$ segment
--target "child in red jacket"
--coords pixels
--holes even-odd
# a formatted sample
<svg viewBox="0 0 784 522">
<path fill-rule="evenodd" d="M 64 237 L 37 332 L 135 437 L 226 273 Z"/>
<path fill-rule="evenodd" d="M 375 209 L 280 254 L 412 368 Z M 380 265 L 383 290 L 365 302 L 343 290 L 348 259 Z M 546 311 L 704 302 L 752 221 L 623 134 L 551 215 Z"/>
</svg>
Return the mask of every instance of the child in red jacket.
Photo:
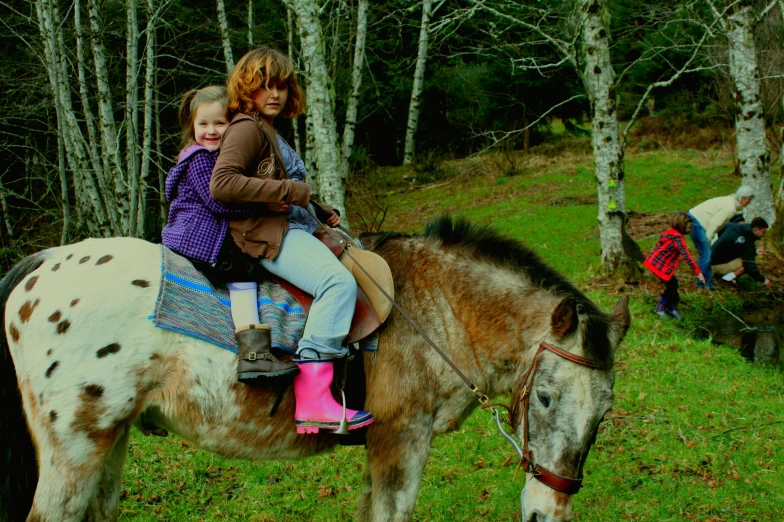
<svg viewBox="0 0 784 522">
<path fill-rule="evenodd" d="M 690 216 L 685 212 L 678 212 L 671 221 L 671 228 L 663 232 L 659 240 L 646 259 L 643 264 L 665 283 L 665 288 L 659 299 L 655 313 L 662 317 L 670 316 L 676 319 L 681 319 L 677 306 L 680 299 L 678 292 L 678 281 L 674 273 L 682 256 L 701 282 L 705 282 L 704 277 L 686 246 L 684 236 L 691 231 L 692 223 Z"/>
</svg>

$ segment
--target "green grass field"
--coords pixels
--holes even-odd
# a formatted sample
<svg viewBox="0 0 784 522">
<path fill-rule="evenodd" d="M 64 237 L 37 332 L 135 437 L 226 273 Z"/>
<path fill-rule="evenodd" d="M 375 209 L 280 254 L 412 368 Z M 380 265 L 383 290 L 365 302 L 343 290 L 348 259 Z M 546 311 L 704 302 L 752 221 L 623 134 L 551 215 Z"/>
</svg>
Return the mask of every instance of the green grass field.
<svg viewBox="0 0 784 522">
<path fill-rule="evenodd" d="M 683 323 L 664 321 L 651 313 L 655 295 L 626 285 L 622 290 L 631 294 L 632 326 L 617 356 L 616 402 L 587 462 L 584 489 L 574 497 L 575 521 L 774 521 L 784 519 L 784 375 L 780 370 L 748 362 L 731 347 L 714 345 L 693 335 L 708 308 L 714 317 L 722 313 L 709 296 L 694 294 L 684 280 L 684 311 L 692 316 Z M 413 189 L 403 177 L 410 169 L 385 169 L 365 185 L 388 209 L 384 229 L 415 233 L 429 219 L 446 211 L 488 224 L 529 244 L 549 262 L 588 290 L 589 296 L 609 310 L 618 298 L 618 284 L 597 282 L 599 248 L 596 224 L 596 195 L 590 155 L 578 151 L 520 159 L 520 174 L 509 177 L 478 159 L 447 163 L 446 173 L 430 185 Z M 137 432 L 133 435 L 124 478 L 120 520 L 174 520 L 333 521 L 351 519 L 361 490 L 364 449 L 351 447 L 305 461 L 252 463 L 226 460 L 199 450 L 177 438 L 146 438 Z M 477 411 L 459 431 L 436 440 L 423 481 L 414 521 L 519 521 L 519 496 L 525 476 L 517 472 L 511 448 L 498 436 L 487 412 Z M 662 151 L 626 155 L 626 189 L 628 210 L 654 215 L 688 208 L 709 197 L 731 193 L 737 185 L 730 156 L 716 152 Z M 649 249 L 656 237 L 642 239 L 641 247 Z"/>
</svg>

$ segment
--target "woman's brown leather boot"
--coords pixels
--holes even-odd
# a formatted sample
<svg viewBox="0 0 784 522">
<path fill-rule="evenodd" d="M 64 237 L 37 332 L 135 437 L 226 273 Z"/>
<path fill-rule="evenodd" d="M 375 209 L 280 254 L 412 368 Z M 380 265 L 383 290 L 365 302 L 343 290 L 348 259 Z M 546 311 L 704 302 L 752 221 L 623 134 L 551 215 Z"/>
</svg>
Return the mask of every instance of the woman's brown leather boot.
<svg viewBox="0 0 784 522">
<path fill-rule="evenodd" d="M 269 325 L 253 324 L 241 328 L 235 331 L 236 338 L 239 346 L 238 375 L 238 381 L 245 383 L 251 382 L 255 379 L 260 378 L 278 377 L 298 373 L 298 366 L 291 362 L 281 361 L 270 352 L 271 342 Z"/>
</svg>

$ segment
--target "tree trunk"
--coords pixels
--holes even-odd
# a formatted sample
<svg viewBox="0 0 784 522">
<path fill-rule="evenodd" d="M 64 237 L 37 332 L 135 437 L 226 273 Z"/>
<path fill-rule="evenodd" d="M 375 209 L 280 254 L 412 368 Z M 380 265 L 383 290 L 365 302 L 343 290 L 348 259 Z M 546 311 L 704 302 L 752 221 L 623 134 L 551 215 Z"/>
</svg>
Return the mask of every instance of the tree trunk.
<svg viewBox="0 0 784 522">
<path fill-rule="evenodd" d="M 327 67 L 324 42 L 318 17 L 319 9 L 314 0 L 295 0 L 294 4 L 298 19 L 298 25 L 301 43 L 301 54 L 304 58 L 308 90 L 309 116 L 313 126 L 314 151 L 317 168 L 318 192 L 322 201 L 338 209 L 343 217 L 343 223 L 347 226 L 344 198 L 343 176 L 341 170 L 341 165 L 335 121 L 330 94 L 329 75 Z"/>
<path fill-rule="evenodd" d="M 752 7 L 748 4 L 737 7 L 734 13 L 728 17 L 729 69 L 736 91 L 737 113 L 735 123 L 738 165 L 742 178 L 742 183 L 753 188 L 755 196 L 751 203 L 746 207 L 746 218 L 763 217 L 771 226 L 775 220 L 775 214 L 770 173 L 770 158 L 765 130 L 765 123 L 760 92 L 760 83 L 753 30 Z"/>
<path fill-rule="evenodd" d="M 145 230 L 147 189 L 152 159 L 153 122 L 155 113 L 154 100 L 154 92 L 156 73 L 155 48 L 156 36 L 156 16 L 154 0 L 147 0 L 148 22 L 146 30 L 145 57 L 144 115 L 144 121 L 142 139 L 142 160 L 139 179 L 139 190 L 137 226 L 137 233 L 139 237 L 144 237 Z"/>
<path fill-rule="evenodd" d="M 248 0 L 248 44 L 250 49 L 254 48 L 253 29 L 253 24 L 254 26 L 253 17 L 253 0 Z"/>
<path fill-rule="evenodd" d="M 127 217 L 129 213 L 129 204 L 119 154 L 118 137 L 114 117 L 105 48 L 101 39 L 103 32 L 99 18 L 99 8 L 96 0 L 88 0 L 88 11 L 91 28 L 91 37 L 99 102 L 99 117 L 101 132 L 101 146 L 104 169 L 107 176 L 107 180 L 112 179 L 114 183 L 114 193 L 110 190 L 103 194 L 107 207 L 116 209 L 119 221 L 113 231 L 114 235 L 122 235 L 127 228 Z"/>
<path fill-rule="evenodd" d="M 217 11 L 222 43 L 227 71 L 229 74 L 234 66 L 233 54 L 230 39 L 229 29 L 224 0 L 216 0 L 217 4 Z"/>
<path fill-rule="evenodd" d="M 68 239 L 70 224 L 70 216 L 69 193 L 66 171 L 66 163 L 64 139 L 65 131 L 63 123 L 59 122 L 59 130 L 57 139 L 58 145 L 58 173 L 60 182 L 61 194 L 63 223 L 60 241 L 60 245 L 64 245 L 68 243 Z"/>
<path fill-rule="evenodd" d="M 298 63 L 295 59 L 294 52 L 294 30 L 295 26 L 294 13 L 291 7 L 287 6 L 287 30 L 288 54 L 291 61 L 295 66 L 299 70 Z M 301 136 L 298 118 L 294 118 L 292 122 L 295 146 L 295 150 L 305 163 L 307 171 L 315 174 L 315 170 L 311 170 L 308 165 L 308 157 L 303 153 L 301 143 Z"/>
<path fill-rule="evenodd" d="M 129 236 L 133 237 L 137 235 L 138 204 L 139 192 L 137 151 L 138 113 L 137 107 L 138 103 L 138 21 L 136 0 L 126 0 L 126 19 L 127 23 L 126 46 L 126 95 L 125 114 L 126 148 L 126 163 L 125 182 L 129 190 L 129 215 L 123 232 Z"/>
<path fill-rule="evenodd" d="M 73 107 L 66 67 L 63 60 L 65 44 L 62 40 L 62 25 L 57 7 L 52 0 L 40 0 L 35 3 L 39 29 L 44 47 L 45 64 L 53 96 L 58 130 L 65 152 L 65 158 L 76 180 L 85 180 L 84 192 L 77 191 L 77 195 L 83 197 L 83 201 L 91 205 L 91 214 L 95 219 L 88 219 L 86 223 L 90 232 L 96 235 L 109 235 L 111 229 L 105 215 L 99 191 L 90 172 L 88 156 L 85 146 L 85 141 L 77 124 L 77 120 Z M 68 198 L 67 192 L 63 197 Z"/>
<path fill-rule="evenodd" d="M 369 4 L 368 0 L 359 0 L 358 4 L 357 19 L 357 28 L 355 46 L 354 59 L 352 71 L 352 91 L 348 102 L 345 126 L 343 135 L 342 152 L 342 156 L 344 164 L 343 170 L 347 175 L 348 169 L 349 161 L 353 148 L 358 109 L 360 89 L 362 82 L 362 73 L 365 51 L 365 44 L 367 28 L 367 13 Z"/>
<path fill-rule="evenodd" d="M 404 149 L 404 154 L 403 165 L 409 165 L 413 163 L 415 151 L 415 143 L 420 107 L 421 96 L 423 89 L 425 71 L 428 49 L 428 41 L 430 20 L 432 9 L 432 0 L 423 0 L 423 6 L 417 57 L 411 96 Z"/>
<path fill-rule="evenodd" d="M 604 0 L 581 0 L 581 12 L 583 16 L 583 36 L 585 67 L 583 73 L 583 80 L 591 101 L 593 133 L 592 140 L 595 163 L 595 175 L 598 187 L 599 212 L 598 217 L 600 233 L 602 272 L 611 273 L 630 264 L 623 248 L 625 204 L 623 151 L 619 142 L 614 83 L 614 74 L 610 58 L 608 33 L 603 18 L 606 7 Z"/>
</svg>

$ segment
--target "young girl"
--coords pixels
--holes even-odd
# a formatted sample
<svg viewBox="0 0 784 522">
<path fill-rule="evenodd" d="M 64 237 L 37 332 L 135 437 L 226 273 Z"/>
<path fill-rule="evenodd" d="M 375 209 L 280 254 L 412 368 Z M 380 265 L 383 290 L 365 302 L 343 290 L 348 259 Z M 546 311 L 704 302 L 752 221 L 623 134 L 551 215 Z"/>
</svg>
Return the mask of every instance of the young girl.
<svg viewBox="0 0 784 522">
<path fill-rule="evenodd" d="M 179 116 L 183 131 L 181 143 L 182 149 L 176 166 L 171 169 L 166 180 L 166 197 L 171 204 L 168 221 L 162 232 L 163 244 L 191 260 L 195 266 L 211 279 L 227 283 L 230 293 L 231 311 L 240 352 L 238 367 L 238 380 L 243 381 L 262 375 L 283 375 L 298 371 L 293 363 L 279 361 L 270 354 L 270 341 L 269 328 L 260 324 L 257 305 L 257 284 L 262 272 L 256 263 L 252 263 L 236 249 L 231 238 L 226 241 L 229 219 L 246 218 L 259 214 L 249 207 L 226 206 L 214 200 L 209 191 L 210 177 L 217 158 L 220 141 L 228 126 L 226 88 L 219 86 L 211 86 L 186 93 L 180 106 Z M 248 362 L 249 354 L 253 354 L 254 361 Z"/>
<path fill-rule="evenodd" d="M 368 411 L 346 410 L 334 400 L 330 391 L 333 375 L 333 360 L 346 356 L 347 350 L 342 343 L 350 328 L 356 296 L 356 281 L 329 249 L 313 236 L 316 224 L 307 211 L 310 206 L 310 186 L 304 182 L 304 165 L 294 151 L 276 135 L 273 123 L 278 114 L 292 119 L 304 110 L 304 94 L 299 86 L 292 63 L 283 53 L 269 49 L 256 49 L 248 53 L 238 61 L 228 80 L 229 110 L 235 114 L 224 136 L 219 157 L 210 182 L 210 192 L 217 201 L 227 204 L 262 204 L 263 212 L 259 217 L 230 220 L 229 232 L 238 248 L 258 261 L 264 268 L 314 296 L 302 339 L 298 343 L 295 361 L 301 371 L 293 378 L 296 403 L 295 419 L 298 433 L 317 433 L 319 429 L 336 430 L 346 421 L 351 430 L 370 424 L 374 419 Z M 320 219 L 333 227 L 341 221 L 337 214 L 317 207 L 322 213 Z"/>
<path fill-rule="evenodd" d="M 675 272 L 682 256 L 701 282 L 705 283 L 704 277 L 685 244 L 684 235 L 690 233 L 692 226 L 692 220 L 686 212 L 678 212 L 671 221 L 671 228 L 663 232 L 659 240 L 646 259 L 643 264 L 665 283 L 665 289 L 659 299 L 655 313 L 662 317 L 670 316 L 680 320 L 682 318 L 678 311 L 677 306 L 679 302 L 678 283 Z"/>
</svg>

